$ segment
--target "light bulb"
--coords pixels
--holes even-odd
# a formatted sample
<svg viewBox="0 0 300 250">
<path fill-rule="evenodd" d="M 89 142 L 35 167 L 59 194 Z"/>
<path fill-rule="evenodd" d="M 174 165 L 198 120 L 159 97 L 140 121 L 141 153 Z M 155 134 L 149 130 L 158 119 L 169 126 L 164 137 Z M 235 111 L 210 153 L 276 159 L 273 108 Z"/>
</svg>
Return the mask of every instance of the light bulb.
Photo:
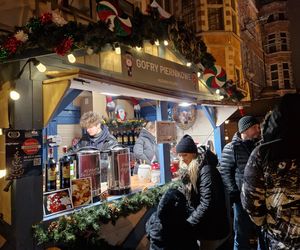
<svg viewBox="0 0 300 250">
<path fill-rule="evenodd" d="M 158 39 L 156 40 L 155 41 L 155 45 L 158 46 L 160 45 L 160 43 Z"/>
<path fill-rule="evenodd" d="M 220 90 L 218 88 L 216 91 L 216 94 L 220 94 Z"/>
<path fill-rule="evenodd" d="M 224 99 L 224 96 L 222 95 L 220 95 L 219 99 L 220 97 L 220 100 Z"/>
<path fill-rule="evenodd" d="M 184 107 L 188 107 L 192 105 L 192 104 L 187 102 L 183 102 L 179 104 L 179 106 Z"/>
<path fill-rule="evenodd" d="M 167 40 L 164 40 L 164 45 L 167 46 L 169 45 L 167 44 L 169 44 Z"/>
<path fill-rule="evenodd" d="M 229 124 L 229 120 L 225 120 L 225 124 Z"/>
<path fill-rule="evenodd" d="M 142 48 L 138 46 L 136 46 L 136 50 L 139 51 L 141 51 Z"/>
<path fill-rule="evenodd" d="M 69 62 L 71 63 L 75 63 L 76 61 L 76 57 L 71 53 L 70 55 L 69 53 L 67 57 Z"/>
<path fill-rule="evenodd" d="M 191 65 L 191 62 L 187 62 L 186 65 L 187 67 L 191 67 L 192 63 Z"/>
<path fill-rule="evenodd" d="M 92 55 L 94 52 L 92 48 L 88 47 L 86 51 L 86 52 L 88 55 Z"/>
<path fill-rule="evenodd" d="M 1 178 L 5 177 L 7 172 L 5 168 L 4 170 L 0 170 L 0 178 Z"/>
<path fill-rule="evenodd" d="M 15 101 L 19 99 L 20 97 L 20 95 L 17 91 L 13 90 L 11 91 L 10 92 L 10 98 Z"/>
<path fill-rule="evenodd" d="M 3 131 L 1 127 L 0 130 L 0 135 L 3 135 Z"/>
<path fill-rule="evenodd" d="M 117 54 L 121 54 L 121 48 L 119 47 L 115 47 L 115 53 Z"/>
<path fill-rule="evenodd" d="M 201 77 L 201 72 L 197 72 L 198 79 L 199 78 Z"/>
<path fill-rule="evenodd" d="M 40 63 L 39 62 L 36 66 L 36 67 L 38 70 L 38 71 L 42 73 L 46 71 L 46 66 L 44 64 Z"/>
</svg>

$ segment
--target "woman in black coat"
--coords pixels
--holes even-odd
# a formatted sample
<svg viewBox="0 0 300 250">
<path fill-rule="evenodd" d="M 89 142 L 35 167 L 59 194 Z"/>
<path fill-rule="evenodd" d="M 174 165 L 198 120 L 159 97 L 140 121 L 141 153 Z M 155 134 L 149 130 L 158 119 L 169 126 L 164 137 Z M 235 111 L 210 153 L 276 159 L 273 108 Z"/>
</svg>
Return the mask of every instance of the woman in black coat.
<svg viewBox="0 0 300 250">
<path fill-rule="evenodd" d="M 152 214 L 150 218 L 146 224 L 146 229 L 147 235 L 150 241 L 150 250 L 198 250 L 199 248 L 196 241 L 193 237 L 191 233 L 191 228 L 186 220 L 189 215 L 188 203 L 183 193 L 176 189 L 169 189 L 162 197 L 157 208 L 157 211 Z"/>
<path fill-rule="evenodd" d="M 201 243 L 200 250 L 214 250 L 224 242 L 230 236 L 229 210 L 228 212 L 229 204 L 226 198 L 224 186 L 219 172 L 216 167 L 218 163 L 216 155 L 209 150 L 201 147 L 198 149 L 193 140 L 189 135 L 185 135 L 177 145 L 176 150 L 180 158 L 180 168 L 183 184 L 184 191 L 191 207 L 193 210 L 187 220 L 190 225 L 193 229 L 194 237 Z"/>
</svg>

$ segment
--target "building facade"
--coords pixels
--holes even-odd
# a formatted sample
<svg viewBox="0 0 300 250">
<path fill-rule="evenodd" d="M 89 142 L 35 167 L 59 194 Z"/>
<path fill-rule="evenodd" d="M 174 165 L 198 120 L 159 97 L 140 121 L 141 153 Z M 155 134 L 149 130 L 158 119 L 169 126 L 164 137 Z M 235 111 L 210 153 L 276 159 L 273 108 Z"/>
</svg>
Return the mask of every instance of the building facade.
<svg viewBox="0 0 300 250">
<path fill-rule="evenodd" d="M 262 97 L 283 95 L 289 92 L 295 92 L 296 90 L 293 78 L 293 70 L 291 58 L 292 50 L 291 52 L 289 26 L 290 24 L 287 9 L 287 0 L 282 0 L 280 1 L 262 1 L 260 6 L 259 13 L 260 18 L 266 19 L 261 23 L 263 36 L 262 37 L 263 46 L 265 54 L 266 82 L 267 84 L 265 90 L 262 94 Z"/>
<path fill-rule="evenodd" d="M 174 15 L 181 18 L 193 29 L 197 36 L 202 38 L 211 54 L 215 57 L 217 66 L 218 64 L 225 69 L 227 74 L 227 79 L 233 80 L 237 85 L 239 89 L 244 90 L 244 92 L 248 97 L 244 99 L 249 99 L 249 89 L 244 79 L 242 64 L 240 29 L 238 19 L 239 12 L 238 5 L 236 0 L 202 0 L 198 1 L 190 0 L 175 0 L 173 3 L 173 11 Z"/>
<path fill-rule="evenodd" d="M 251 99 L 256 100 L 260 97 L 260 93 L 266 85 L 265 80 L 264 52 L 262 46 L 261 29 L 260 24 L 264 19 L 258 16 L 258 11 L 254 0 L 249 0 L 245 1 L 238 1 L 239 19 L 240 32 L 241 44 L 242 68 L 245 82 L 249 84 Z"/>
</svg>

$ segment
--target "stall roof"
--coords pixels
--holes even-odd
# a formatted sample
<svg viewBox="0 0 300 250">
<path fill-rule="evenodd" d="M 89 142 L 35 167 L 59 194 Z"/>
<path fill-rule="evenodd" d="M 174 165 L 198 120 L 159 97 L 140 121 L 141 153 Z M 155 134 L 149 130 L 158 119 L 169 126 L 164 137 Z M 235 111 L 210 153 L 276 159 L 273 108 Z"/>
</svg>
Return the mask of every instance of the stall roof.
<svg viewBox="0 0 300 250">
<path fill-rule="evenodd" d="M 115 73 L 112 75 L 92 71 L 84 69 L 70 69 L 72 70 L 49 72 L 46 74 L 54 79 L 45 80 L 44 83 L 48 83 L 68 79 L 71 81 L 70 88 L 97 92 L 107 94 L 108 93 L 126 96 L 133 96 L 139 98 L 144 98 L 156 100 L 176 102 L 181 102 L 185 101 L 195 103 L 203 101 L 208 102 L 213 101 L 214 104 L 217 100 L 217 97 L 209 92 L 204 93 L 200 92 L 185 91 L 176 89 L 172 90 L 163 86 L 152 86 L 135 82 L 127 81 L 123 79 L 121 74 Z"/>
</svg>

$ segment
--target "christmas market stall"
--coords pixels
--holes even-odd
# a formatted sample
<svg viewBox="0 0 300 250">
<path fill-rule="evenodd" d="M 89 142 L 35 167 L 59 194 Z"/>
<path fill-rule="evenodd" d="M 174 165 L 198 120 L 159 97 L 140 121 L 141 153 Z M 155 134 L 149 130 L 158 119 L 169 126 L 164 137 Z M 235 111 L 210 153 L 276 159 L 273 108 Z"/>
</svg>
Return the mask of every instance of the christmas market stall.
<svg viewBox="0 0 300 250">
<path fill-rule="evenodd" d="M 237 105 L 244 96 L 226 76 L 225 70 L 217 64 L 203 42 L 194 36 L 191 30 L 183 23 L 167 13 L 154 1 L 146 13 L 132 9 L 128 17 L 114 1 L 98 1 L 95 8 L 99 21 L 91 22 L 74 20 L 70 21 L 67 13 L 60 11 L 45 12 L 39 16 L 31 16 L 25 25 L 16 29 L 15 33 L 0 37 L 0 75 L 1 79 L 0 100 L 0 171 L 0 245 L 7 249 L 46 249 L 54 246 L 63 249 L 110 249 L 114 248 L 143 249 L 147 246 L 144 229 L 145 222 L 157 204 L 161 196 L 169 187 L 179 185 L 177 181 L 178 161 L 173 150 L 176 143 L 184 134 L 191 134 L 197 143 L 207 145 L 220 156 L 223 140 L 221 124 L 237 109 Z M 80 126 L 80 116 L 91 111 L 101 116 L 100 127 L 116 139 L 116 145 L 106 150 L 91 147 L 70 151 L 87 132 L 87 128 Z M 138 157 L 134 150 L 140 135 L 151 122 L 154 127 L 155 152 L 149 161 Z"/>
</svg>

